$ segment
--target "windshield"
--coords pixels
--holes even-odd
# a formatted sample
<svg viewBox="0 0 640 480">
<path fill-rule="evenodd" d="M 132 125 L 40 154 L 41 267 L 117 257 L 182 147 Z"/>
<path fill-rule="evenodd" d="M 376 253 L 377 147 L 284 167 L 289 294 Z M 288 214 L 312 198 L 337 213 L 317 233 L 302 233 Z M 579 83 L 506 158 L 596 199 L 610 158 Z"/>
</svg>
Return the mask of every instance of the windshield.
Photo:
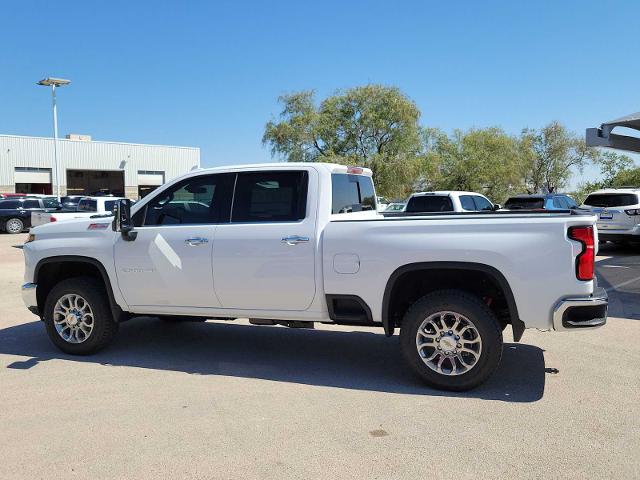
<svg viewBox="0 0 640 480">
<path fill-rule="evenodd" d="M 628 193 L 622 194 L 617 194 L 592 194 L 588 196 L 584 202 L 585 205 L 599 207 L 610 207 L 634 205 L 638 203 L 638 195 Z"/>
<path fill-rule="evenodd" d="M 513 197 L 509 198 L 505 204 L 505 209 L 540 209 L 544 208 L 544 198 L 528 197 Z"/>
<path fill-rule="evenodd" d="M 449 196 L 439 195 L 420 195 L 409 198 L 405 211 L 408 213 L 429 212 L 442 212 L 453 211 L 453 205 Z"/>
</svg>

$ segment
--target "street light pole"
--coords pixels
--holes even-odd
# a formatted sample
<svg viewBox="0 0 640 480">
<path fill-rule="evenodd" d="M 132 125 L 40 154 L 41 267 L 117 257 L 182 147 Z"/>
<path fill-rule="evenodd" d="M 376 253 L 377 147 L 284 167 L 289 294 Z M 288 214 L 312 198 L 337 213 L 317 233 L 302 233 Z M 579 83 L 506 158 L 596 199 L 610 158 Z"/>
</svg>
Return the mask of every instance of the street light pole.
<svg viewBox="0 0 640 480">
<path fill-rule="evenodd" d="M 54 175 L 56 187 L 56 195 L 59 202 L 61 199 L 61 195 L 59 175 L 57 146 L 58 142 L 57 107 L 56 98 L 56 87 L 62 86 L 70 84 L 70 80 L 50 77 L 45 79 L 44 79 L 37 83 L 39 85 L 51 87 L 52 97 L 53 122 L 54 138 Z"/>
<path fill-rule="evenodd" d="M 57 114 L 56 93 L 56 84 L 51 84 L 52 100 L 53 118 L 54 140 L 54 171 L 56 187 L 56 195 L 59 203 L 61 199 L 61 194 L 59 177 L 58 158 L 57 152 L 58 136 Z"/>
</svg>

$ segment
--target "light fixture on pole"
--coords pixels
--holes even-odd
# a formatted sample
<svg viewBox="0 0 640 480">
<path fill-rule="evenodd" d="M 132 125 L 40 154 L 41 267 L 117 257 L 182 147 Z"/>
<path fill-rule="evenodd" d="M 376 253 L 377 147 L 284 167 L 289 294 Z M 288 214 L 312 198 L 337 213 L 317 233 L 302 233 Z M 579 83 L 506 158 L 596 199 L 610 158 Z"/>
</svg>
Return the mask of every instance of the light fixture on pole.
<svg viewBox="0 0 640 480">
<path fill-rule="evenodd" d="M 54 165 L 56 189 L 56 195 L 59 202 L 60 200 L 60 187 L 58 163 L 57 150 L 58 133 L 57 118 L 56 93 L 56 88 L 70 84 L 71 80 L 49 77 L 37 82 L 37 85 L 46 86 L 50 86 L 52 94 L 53 121 L 54 137 Z"/>
</svg>

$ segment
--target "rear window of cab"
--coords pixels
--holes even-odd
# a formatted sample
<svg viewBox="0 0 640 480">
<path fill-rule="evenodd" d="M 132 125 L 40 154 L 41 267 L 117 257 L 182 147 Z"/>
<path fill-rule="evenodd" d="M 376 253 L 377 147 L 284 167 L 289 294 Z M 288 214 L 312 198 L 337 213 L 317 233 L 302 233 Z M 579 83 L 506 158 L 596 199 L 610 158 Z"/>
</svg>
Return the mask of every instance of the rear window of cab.
<svg viewBox="0 0 640 480">
<path fill-rule="evenodd" d="M 363 175 L 347 174 L 332 174 L 332 214 L 338 214 L 376 210 L 376 201 L 374 185 L 371 177 Z"/>
<path fill-rule="evenodd" d="M 584 202 L 585 205 L 597 207 L 611 207 L 635 205 L 639 203 L 637 194 L 628 193 L 612 194 L 592 194 L 587 197 Z"/>
<path fill-rule="evenodd" d="M 409 213 L 432 212 L 449 212 L 454 210 L 453 204 L 451 199 L 449 196 L 441 195 L 418 195 L 410 198 L 407 204 L 405 211 Z"/>
</svg>

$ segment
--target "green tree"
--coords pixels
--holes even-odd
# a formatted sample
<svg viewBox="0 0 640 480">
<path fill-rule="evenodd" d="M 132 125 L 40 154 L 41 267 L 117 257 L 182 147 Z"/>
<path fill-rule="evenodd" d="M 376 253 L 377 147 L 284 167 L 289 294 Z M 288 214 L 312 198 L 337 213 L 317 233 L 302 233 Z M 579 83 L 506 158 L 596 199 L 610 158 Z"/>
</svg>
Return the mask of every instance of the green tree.
<svg viewBox="0 0 640 480">
<path fill-rule="evenodd" d="M 599 165 L 601 178 L 598 180 L 581 183 L 574 195 L 579 201 L 583 201 L 587 195 L 598 189 L 607 188 L 614 188 L 624 186 L 635 186 L 640 185 L 640 168 L 636 168 L 633 159 L 626 155 L 621 154 L 608 150 L 599 152 L 594 161 L 595 165 Z"/>
<path fill-rule="evenodd" d="M 448 136 L 440 131 L 431 129 L 425 132 L 425 157 L 422 165 L 423 171 L 421 186 L 426 186 L 430 189 L 459 190 L 479 191 L 495 201 L 500 201 L 521 188 L 521 170 L 518 160 L 518 142 L 498 127 L 480 129 L 471 129 L 467 131 L 455 130 L 452 135 Z"/>
<path fill-rule="evenodd" d="M 520 138 L 520 158 L 523 162 L 524 180 L 528 193 L 538 193 L 543 191 L 555 192 L 566 186 L 574 170 L 582 172 L 585 164 L 598 156 L 595 149 L 587 147 L 583 139 L 570 132 L 559 122 L 554 121 L 539 130 L 524 129 Z"/>
<path fill-rule="evenodd" d="M 278 156 L 287 161 L 334 161 L 372 168 L 379 193 L 391 197 L 400 197 L 410 193 L 417 174 L 420 161 L 421 143 L 420 112 L 416 105 L 396 88 L 377 85 L 367 85 L 340 91 L 325 99 L 317 107 L 313 91 L 305 91 L 282 96 L 279 100 L 283 107 L 278 120 L 267 122 L 262 142 L 270 147 L 273 156 Z"/>
</svg>

